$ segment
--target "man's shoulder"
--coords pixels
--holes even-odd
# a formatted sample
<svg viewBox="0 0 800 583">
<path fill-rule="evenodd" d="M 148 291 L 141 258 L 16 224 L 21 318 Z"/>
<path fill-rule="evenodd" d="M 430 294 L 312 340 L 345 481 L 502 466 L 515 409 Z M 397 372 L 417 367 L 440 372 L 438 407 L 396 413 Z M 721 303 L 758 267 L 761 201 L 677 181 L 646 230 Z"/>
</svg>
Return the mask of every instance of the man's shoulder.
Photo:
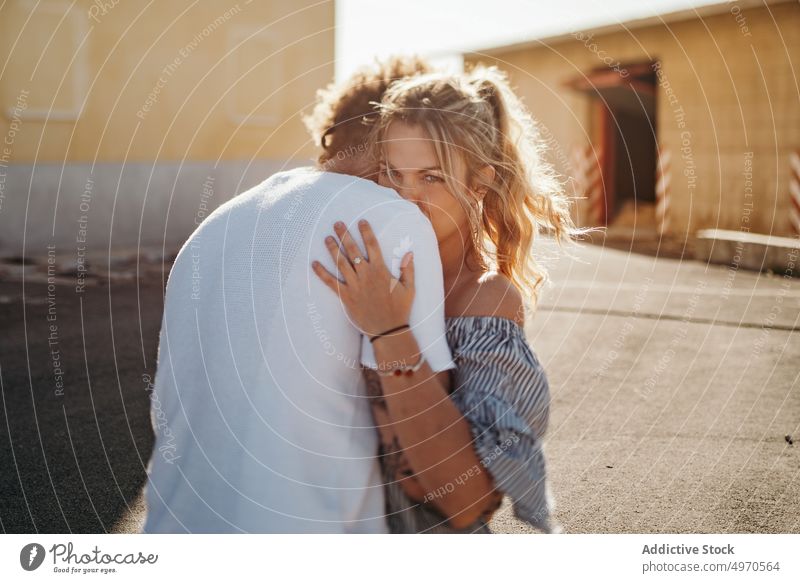
<svg viewBox="0 0 800 583">
<path fill-rule="evenodd" d="M 427 220 L 415 204 L 402 198 L 395 190 L 380 185 L 373 181 L 349 175 L 329 172 L 319 172 L 310 188 L 317 196 L 324 197 L 328 213 L 341 214 L 340 219 L 344 220 L 348 219 L 353 220 L 364 218 L 368 220 L 378 220 L 384 223 L 412 221 L 416 224 L 421 220 Z"/>
<path fill-rule="evenodd" d="M 332 172 L 318 171 L 313 179 L 316 185 L 322 188 L 329 194 L 335 195 L 349 193 L 354 195 L 361 203 L 373 201 L 379 203 L 391 203 L 398 206 L 415 205 L 405 200 L 394 190 L 380 185 L 373 181 L 355 176 Z M 343 197 L 343 200 L 352 200 L 347 197 Z M 362 199 L 357 197 L 369 197 Z"/>
</svg>

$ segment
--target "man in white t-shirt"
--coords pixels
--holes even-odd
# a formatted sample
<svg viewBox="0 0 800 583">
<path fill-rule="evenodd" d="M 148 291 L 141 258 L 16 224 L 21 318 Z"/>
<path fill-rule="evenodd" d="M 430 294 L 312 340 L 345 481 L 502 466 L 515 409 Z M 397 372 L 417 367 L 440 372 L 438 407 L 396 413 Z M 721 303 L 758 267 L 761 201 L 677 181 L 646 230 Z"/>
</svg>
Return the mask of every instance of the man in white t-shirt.
<svg viewBox="0 0 800 583">
<path fill-rule="evenodd" d="M 437 242 L 430 223 L 420 210 L 393 191 L 353 175 L 367 173 L 359 156 L 365 130 L 352 111 L 369 112 L 393 78 L 426 70 L 421 62 L 392 60 L 370 72 L 361 72 L 342 87 L 328 89 L 315 113 L 328 116 L 320 167 L 281 172 L 219 207 L 199 226 L 179 252 L 168 279 L 151 414 L 157 441 L 148 468 L 146 533 L 289 532 L 328 533 L 386 533 L 383 492 L 377 455 L 378 437 L 367 400 L 360 364 L 376 368 L 371 345 L 349 319 L 341 303 L 311 270 L 311 260 L 320 260 L 332 274 L 337 270 L 323 241 L 340 219 L 354 232 L 357 221 L 365 217 L 373 227 L 392 275 L 399 276 L 399 262 L 405 252 L 414 249 L 416 291 L 410 323 L 426 359 L 435 372 L 454 367 L 445 336 L 443 285 Z"/>
</svg>

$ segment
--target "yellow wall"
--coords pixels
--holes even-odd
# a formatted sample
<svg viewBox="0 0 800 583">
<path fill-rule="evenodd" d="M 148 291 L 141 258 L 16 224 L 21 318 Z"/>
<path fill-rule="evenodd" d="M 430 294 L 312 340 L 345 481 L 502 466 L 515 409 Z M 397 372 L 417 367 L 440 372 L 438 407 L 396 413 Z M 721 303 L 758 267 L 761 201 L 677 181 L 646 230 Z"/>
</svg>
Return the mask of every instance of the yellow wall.
<svg viewBox="0 0 800 583">
<path fill-rule="evenodd" d="M 669 105 L 663 88 L 659 89 L 657 100 L 658 140 L 672 150 L 672 225 L 677 234 L 689 234 L 700 228 L 714 227 L 738 230 L 749 223 L 755 232 L 789 234 L 788 158 L 791 151 L 800 149 L 800 97 L 797 92 L 796 70 L 800 57 L 800 5 L 794 2 L 744 10 L 739 15 L 729 11 L 704 18 L 599 35 L 592 38 L 597 50 L 619 62 L 660 61 L 678 104 Z M 568 158 L 571 145 L 587 143 L 591 134 L 590 98 L 564 86 L 564 82 L 596 67 L 605 66 L 596 53 L 573 37 L 565 41 L 513 50 L 494 50 L 492 56 L 466 55 L 466 62 L 496 63 L 506 70 L 535 116 L 553 137 L 551 155 L 562 173 L 569 174 Z M 698 178 L 693 189 L 684 173 L 689 163 L 681 159 L 682 134 L 690 131 L 690 144 Z M 745 222 L 746 152 L 752 152 L 753 208 Z M 674 109 L 680 106 L 685 112 L 685 127 L 681 128 Z"/>
<path fill-rule="evenodd" d="M 7 0 L 0 9 L 0 62 L 8 63 L 0 81 L 0 96 L 4 116 L 0 116 L 0 135 L 5 137 L 4 163 L 112 161 L 275 159 L 309 159 L 315 154 L 298 114 L 312 104 L 316 90 L 334 78 L 334 2 L 275 0 L 180 1 L 144 2 L 79 0 L 71 10 L 66 0 Z"/>
</svg>

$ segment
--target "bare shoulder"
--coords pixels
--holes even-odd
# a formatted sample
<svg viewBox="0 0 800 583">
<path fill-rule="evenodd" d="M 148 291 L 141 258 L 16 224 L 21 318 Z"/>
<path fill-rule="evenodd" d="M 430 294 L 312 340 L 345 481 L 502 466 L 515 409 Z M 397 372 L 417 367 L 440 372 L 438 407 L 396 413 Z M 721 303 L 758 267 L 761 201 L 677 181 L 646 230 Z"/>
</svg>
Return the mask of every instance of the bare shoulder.
<svg viewBox="0 0 800 583">
<path fill-rule="evenodd" d="M 506 318 L 524 326 L 524 314 L 522 294 L 507 276 L 496 272 L 489 272 L 473 280 L 464 283 L 452 293 L 452 297 L 448 299 L 447 313 L 451 316 L 489 316 Z"/>
</svg>

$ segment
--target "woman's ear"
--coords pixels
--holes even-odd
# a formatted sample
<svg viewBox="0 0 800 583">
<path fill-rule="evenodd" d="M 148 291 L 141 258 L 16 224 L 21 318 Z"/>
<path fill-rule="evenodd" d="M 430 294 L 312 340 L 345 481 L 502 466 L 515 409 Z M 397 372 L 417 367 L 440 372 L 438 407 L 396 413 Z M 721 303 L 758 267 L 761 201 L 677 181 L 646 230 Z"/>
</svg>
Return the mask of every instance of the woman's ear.
<svg viewBox="0 0 800 583">
<path fill-rule="evenodd" d="M 493 166 L 487 164 L 478 170 L 481 180 L 475 180 L 476 184 L 472 186 L 481 201 L 486 194 L 487 194 L 488 188 L 484 185 L 493 183 L 496 175 L 496 172 Z"/>
</svg>

